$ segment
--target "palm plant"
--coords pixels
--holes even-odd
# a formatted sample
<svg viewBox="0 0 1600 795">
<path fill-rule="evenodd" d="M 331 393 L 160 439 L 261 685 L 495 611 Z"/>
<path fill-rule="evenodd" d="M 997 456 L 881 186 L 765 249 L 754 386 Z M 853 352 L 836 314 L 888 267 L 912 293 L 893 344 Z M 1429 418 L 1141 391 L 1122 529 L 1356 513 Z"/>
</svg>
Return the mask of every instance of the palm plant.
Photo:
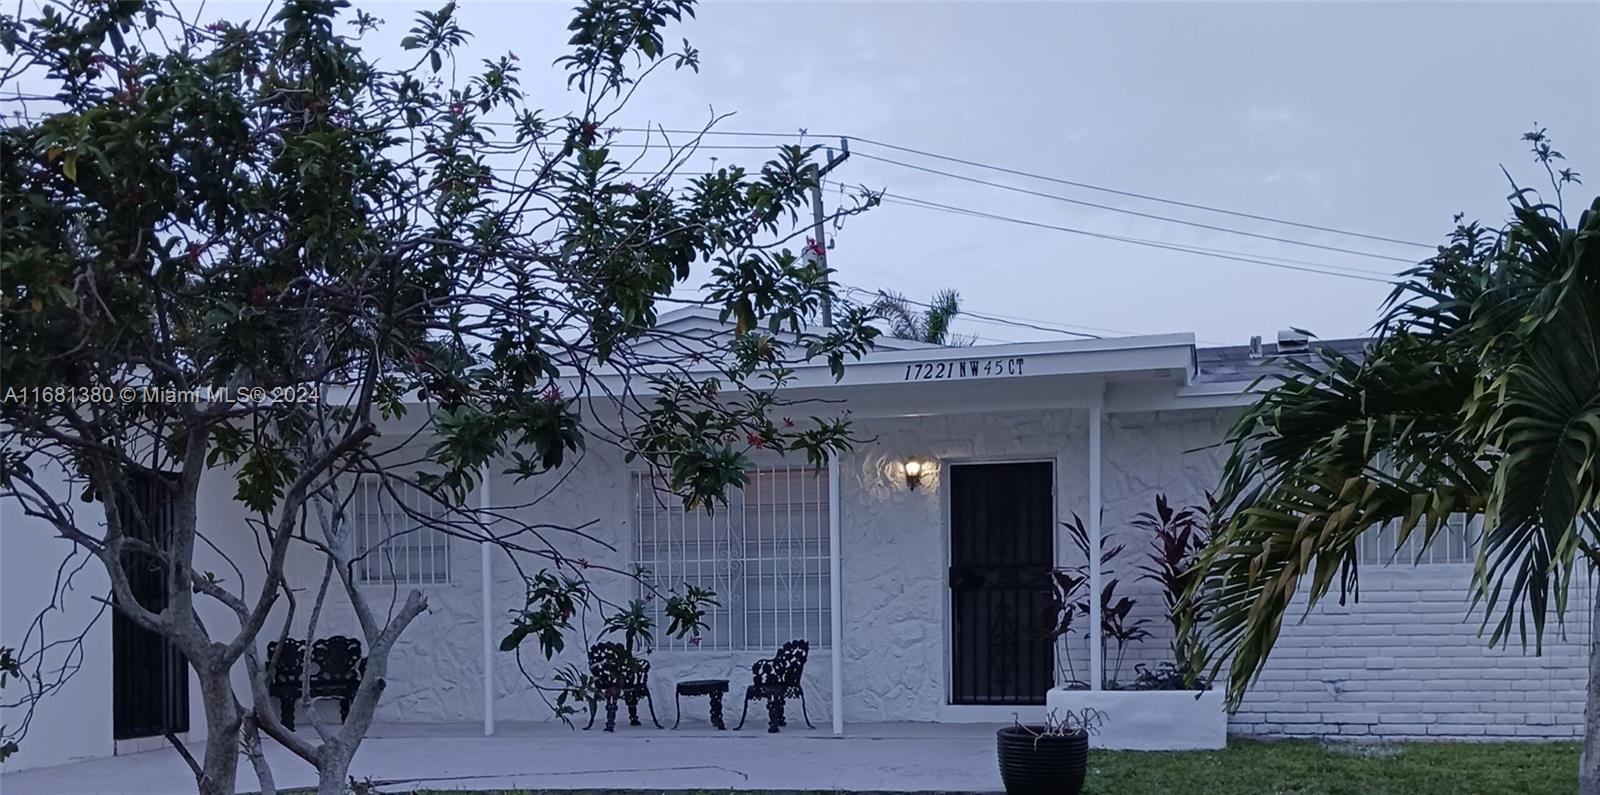
<svg viewBox="0 0 1600 795">
<path fill-rule="evenodd" d="M 1526 135 L 1554 190 L 1551 203 L 1513 184 L 1510 221 L 1500 230 L 1461 224 L 1435 255 L 1399 277 L 1373 342 L 1359 359 L 1322 349 L 1312 362 L 1286 360 L 1284 373 L 1256 387 L 1260 399 L 1231 430 L 1219 502 L 1229 520 L 1201 557 L 1201 579 L 1189 595 L 1212 614 L 1208 630 L 1216 652 L 1213 673 L 1228 665 L 1228 702 L 1235 707 L 1267 661 L 1291 600 L 1305 582 L 1313 605 L 1338 584 L 1340 600 L 1357 593 L 1357 541 L 1362 534 L 1394 521 L 1400 546 L 1416 533 L 1425 548 L 1454 514 L 1482 515 L 1483 539 L 1470 586 L 1492 644 L 1506 643 L 1514 633 L 1526 647 L 1530 627 L 1537 652 L 1551 616 L 1563 620 L 1570 584 L 1600 561 L 1596 522 L 1600 497 L 1600 197 L 1570 226 L 1562 207 L 1561 189 L 1578 181 L 1540 130 Z M 1600 794 L 1600 655 L 1592 654 L 1580 791 Z"/>
<path fill-rule="evenodd" d="M 945 289 L 936 293 L 928 304 L 915 303 L 901 293 L 881 289 L 871 306 L 873 314 L 889 322 L 889 335 L 899 339 L 951 346 L 968 346 L 975 343 L 975 337 L 953 334 L 950 329 L 952 321 L 960 312 L 960 295 L 955 289 Z"/>
</svg>

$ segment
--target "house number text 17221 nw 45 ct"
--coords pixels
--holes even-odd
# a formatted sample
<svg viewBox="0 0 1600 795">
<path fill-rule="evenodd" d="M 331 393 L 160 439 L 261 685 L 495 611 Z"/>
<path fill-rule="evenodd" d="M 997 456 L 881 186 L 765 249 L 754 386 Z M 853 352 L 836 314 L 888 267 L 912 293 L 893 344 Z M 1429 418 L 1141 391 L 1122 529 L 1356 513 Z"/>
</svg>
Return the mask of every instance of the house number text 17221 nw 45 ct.
<svg viewBox="0 0 1600 795">
<path fill-rule="evenodd" d="M 970 359 L 935 362 L 907 363 L 903 381 L 963 379 L 1014 376 L 1023 375 L 1024 357 L 1010 357 L 1008 358 Z"/>
</svg>

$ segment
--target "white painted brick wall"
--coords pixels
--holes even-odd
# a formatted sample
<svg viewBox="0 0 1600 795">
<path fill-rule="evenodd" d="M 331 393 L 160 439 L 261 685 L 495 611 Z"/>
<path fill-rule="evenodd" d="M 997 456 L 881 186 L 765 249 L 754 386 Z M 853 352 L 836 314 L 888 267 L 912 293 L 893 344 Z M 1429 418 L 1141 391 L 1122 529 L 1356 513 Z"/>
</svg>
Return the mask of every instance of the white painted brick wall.
<svg viewBox="0 0 1600 795">
<path fill-rule="evenodd" d="M 1581 736 L 1589 626 L 1582 607 L 1570 612 L 1564 637 L 1547 637 L 1542 657 L 1515 645 L 1491 650 L 1478 630 L 1482 614 L 1469 615 L 1465 597 L 1472 572 L 1468 565 L 1417 566 L 1403 563 L 1363 568 L 1360 600 L 1343 607 L 1332 602 L 1313 611 L 1302 623 L 1287 624 L 1268 666 L 1231 723 L 1233 731 L 1253 734 L 1441 739 L 1546 738 L 1570 739 Z M 1574 587 L 1573 605 L 1589 604 L 1588 585 Z"/>
<path fill-rule="evenodd" d="M 1587 584 L 1574 586 L 1564 639 L 1558 629 L 1546 637 L 1542 657 L 1515 644 L 1505 649 L 1489 649 L 1487 633 L 1479 635 L 1482 614 L 1468 615 L 1470 565 L 1413 565 L 1408 562 L 1361 568 L 1360 600 L 1339 606 L 1336 593 L 1301 622 L 1303 600 L 1291 610 L 1269 664 L 1229 725 L 1233 732 L 1281 736 L 1330 736 L 1408 738 L 1571 738 L 1581 736 L 1586 679 L 1589 593 Z M 1153 510 L 1154 493 L 1163 491 L 1176 506 L 1203 502 L 1204 492 L 1216 484 L 1222 451 L 1201 449 L 1222 438 L 1232 411 L 1112 415 L 1105 436 L 1105 526 L 1109 542 L 1127 544 L 1116 571 L 1122 581 L 1117 593 L 1139 599 L 1138 611 L 1151 616 L 1151 639 L 1128 651 L 1122 674 L 1130 680 L 1134 663 L 1168 660 L 1171 629 L 1162 622 L 1160 592 L 1154 583 L 1139 580 L 1135 569 L 1148 553 L 1149 536 L 1126 526 L 1137 512 Z"/>
</svg>

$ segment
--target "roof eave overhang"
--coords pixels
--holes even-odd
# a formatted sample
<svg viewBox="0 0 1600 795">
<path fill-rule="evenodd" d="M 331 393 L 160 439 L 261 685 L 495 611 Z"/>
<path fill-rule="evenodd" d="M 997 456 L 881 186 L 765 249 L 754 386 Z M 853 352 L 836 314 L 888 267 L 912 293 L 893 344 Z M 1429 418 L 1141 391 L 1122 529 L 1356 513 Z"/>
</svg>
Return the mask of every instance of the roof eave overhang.
<svg viewBox="0 0 1600 795">
<path fill-rule="evenodd" d="M 885 391 L 944 383 L 953 384 L 1005 383 L 1012 388 L 1033 381 L 1055 384 L 1069 379 L 1086 383 L 1145 382 L 1171 399 L 1174 388 L 1181 392 L 1193 388 L 1194 337 L 1189 333 L 1116 338 L 1017 343 L 963 347 L 934 347 L 903 350 L 876 350 L 846 364 L 842 379 L 835 379 L 823 359 L 790 364 L 793 374 L 783 389 L 842 398 L 863 390 L 881 394 Z M 592 399 L 603 400 L 609 395 L 632 394 L 636 399 L 650 394 L 647 385 L 618 373 L 598 375 L 582 391 Z M 690 376 L 718 377 L 716 369 L 688 370 Z M 566 394 L 577 394 L 579 385 L 569 380 L 561 384 Z"/>
</svg>

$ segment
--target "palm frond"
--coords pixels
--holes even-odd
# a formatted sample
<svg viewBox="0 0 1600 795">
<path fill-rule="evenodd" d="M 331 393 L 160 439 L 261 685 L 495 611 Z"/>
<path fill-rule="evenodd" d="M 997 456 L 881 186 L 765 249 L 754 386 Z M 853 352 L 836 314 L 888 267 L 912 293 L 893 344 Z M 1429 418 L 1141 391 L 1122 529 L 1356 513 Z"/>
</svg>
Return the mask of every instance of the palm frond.
<svg viewBox="0 0 1600 795">
<path fill-rule="evenodd" d="M 952 289 L 944 289 L 935 294 L 930 303 L 923 305 L 912 301 L 902 294 L 888 290 L 880 290 L 871 307 L 873 315 L 888 321 L 890 335 L 896 338 L 947 346 L 966 346 L 976 343 L 976 337 L 957 335 L 951 332 L 951 324 L 960 311 L 959 293 Z"/>
<path fill-rule="evenodd" d="M 880 317 L 889 322 L 889 334 L 897 339 L 919 340 L 922 335 L 919 314 L 914 311 L 908 298 L 902 294 L 888 290 L 880 290 L 871 307 L 873 315 Z"/>
<path fill-rule="evenodd" d="M 944 289 L 935 294 L 924 313 L 922 325 L 923 341 L 935 344 L 945 344 L 950 331 L 951 322 L 960 311 L 960 300 L 958 292 L 953 289 Z"/>
<path fill-rule="evenodd" d="M 1550 614 L 1561 621 L 1579 553 L 1600 562 L 1595 535 L 1600 509 L 1600 197 L 1570 229 L 1558 208 L 1532 201 L 1527 191 L 1512 193 L 1512 221 L 1502 230 L 1463 225 L 1435 256 L 1399 276 L 1374 342 L 1359 360 L 1324 349 L 1314 361 L 1286 360 L 1282 372 L 1255 386 L 1259 398 L 1230 431 L 1219 504 L 1229 517 L 1201 558 L 1201 577 L 1186 596 L 1211 610 L 1210 636 L 1219 654 L 1213 672 L 1228 665 L 1229 703 L 1235 706 L 1264 667 L 1297 590 L 1307 588 L 1307 612 L 1338 583 L 1340 599 L 1358 594 L 1357 543 L 1362 534 L 1395 522 L 1401 546 L 1420 528 L 1424 550 L 1452 514 L 1484 514 L 1484 532 L 1471 587 L 1492 645 L 1505 642 L 1513 631 L 1539 648 Z"/>
<path fill-rule="evenodd" d="M 1420 527 L 1425 548 L 1454 513 L 1480 511 L 1489 479 L 1473 444 L 1456 437 L 1457 416 L 1474 388 L 1473 372 L 1449 368 L 1421 338 L 1399 335 L 1378 341 L 1361 360 L 1323 349 L 1317 362 L 1286 361 L 1286 371 L 1261 387 L 1259 402 L 1245 413 L 1228 437 L 1233 451 L 1225 464 L 1219 509 L 1230 518 L 1201 558 L 1200 575 L 1189 598 L 1201 601 L 1201 615 L 1210 615 L 1209 638 L 1217 651 L 1212 674 L 1229 664 L 1229 700 L 1235 705 L 1266 663 L 1291 602 L 1308 577 L 1307 612 L 1338 584 L 1340 601 L 1358 594 L 1356 545 L 1361 534 L 1394 521 L 1402 544 Z"/>
</svg>

